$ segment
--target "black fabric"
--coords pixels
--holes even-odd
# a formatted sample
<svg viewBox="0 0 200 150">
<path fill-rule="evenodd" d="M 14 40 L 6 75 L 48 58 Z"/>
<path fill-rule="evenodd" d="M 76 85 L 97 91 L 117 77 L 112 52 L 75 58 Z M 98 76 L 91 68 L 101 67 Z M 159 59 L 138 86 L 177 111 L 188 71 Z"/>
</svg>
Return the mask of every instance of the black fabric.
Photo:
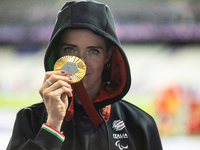
<svg viewBox="0 0 200 150">
<path fill-rule="evenodd" d="M 93 125 L 82 106 L 79 104 L 75 103 L 74 108 L 74 115 L 70 121 L 68 122 L 64 120 L 62 126 L 61 132 L 65 135 L 65 140 L 63 143 L 56 137 L 41 128 L 42 124 L 46 122 L 47 117 L 47 113 L 43 102 L 24 108 L 18 112 L 13 131 L 7 150 L 47 150 L 45 149 L 52 150 L 124 150 L 128 149 L 133 150 L 162 150 L 160 138 L 153 118 L 146 113 L 135 106 L 125 101 L 121 100 L 129 90 L 131 81 L 129 64 L 125 54 L 117 37 L 115 29 L 113 17 L 109 9 L 106 5 L 92 1 L 82 0 L 84 1 L 70 2 L 65 4 L 61 9 L 58 15 L 57 19 L 45 56 L 44 62 L 46 71 L 53 70 L 53 66 L 56 60 L 56 44 L 57 44 L 62 31 L 67 28 L 83 28 L 91 30 L 96 34 L 100 35 L 108 39 L 114 44 L 116 57 L 112 60 L 119 58 L 120 63 L 116 63 L 116 67 L 110 71 L 113 75 L 117 68 L 123 68 L 123 80 L 121 77 L 117 83 L 121 82 L 123 86 L 118 87 L 117 94 L 110 98 L 108 98 L 103 94 L 99 94 L 99 96 L 103 96 L 103 101 L 98 101 L 93 104 L 98 111 L 103 107 L 111 104 L 111 111 L 109 120 L 99 125 Z M 120 77 L 120 73 L 119 69 L 115 77 Z M 117 65 L 122 63 L 122 66 Z M 113 123 L 117 124 L 115 127 Z"/>
<path fill-rule="evenodd" d="M 68 150 L 66 149 L 75 150 L 119 150 L 119 146 L 124 147 L 128 146 L 128 149 L 133 150 L 162 150 L 160 138 L 153 118 L 143 111 L 135 106 L 125 101 L 121 100 L 111 105 L 111 115 L 108 121 L 96 126 L 92 124 L 90 120 L 84 110 L 80 104 L 75 103 L 75 113 L 73 117 L 69 122 L 65 121 L 63 123 L 61 130 L 65 136 L 65 140 L 63 143 L 56 137 L 45 130 L 39 129 L 46 120 L 46 111 L 43 102 L 25 108 L 20 111 L 17 116 L 11 140 L 10 141 L 7 150 L 31 150 L 29 149 L 38 150 Z M 125 126 L 122 130 L 116 131 L 113 127 L 113 123 L 116 119 L 124 122 Z M 32 121 L 36 118 L 43 118 L 41 119 L 37 119 L 37 121 Z"/>
</svg>

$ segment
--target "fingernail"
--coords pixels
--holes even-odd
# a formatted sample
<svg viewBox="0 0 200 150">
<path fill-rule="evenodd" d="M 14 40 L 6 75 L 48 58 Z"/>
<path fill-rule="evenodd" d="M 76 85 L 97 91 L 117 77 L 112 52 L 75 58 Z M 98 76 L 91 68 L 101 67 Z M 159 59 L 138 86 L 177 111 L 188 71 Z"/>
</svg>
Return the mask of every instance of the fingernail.
<svg viewBox="0 0 200 150">
<path fill-rule="evenodd" d="M 60 72 L 63 74 L 67 73 L 63 70 Z"/>
<path fill-rule="evenodd" d="M 73 97 L 73 93 L 71 93 L 71 97 Z"/>
<path fill-rule="evenodd" d="M 70 80 L 74 80 L 72 78 L 68 78 Z"/>
</svg>

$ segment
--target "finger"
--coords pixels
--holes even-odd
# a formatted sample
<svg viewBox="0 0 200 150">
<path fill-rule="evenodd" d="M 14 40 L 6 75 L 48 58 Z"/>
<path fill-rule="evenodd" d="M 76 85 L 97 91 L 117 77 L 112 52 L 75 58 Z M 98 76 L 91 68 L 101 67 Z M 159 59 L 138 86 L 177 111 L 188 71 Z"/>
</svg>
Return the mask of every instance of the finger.
<svg viewBox="0 0 200 150">
<path fill-rule="evenodd" d="M 71 92 L 69 95 L 71 98 L 72 96 L 72 91 L 71 84 L 70 84 L 65 81 L 61 80 L 57 80 L 55 83 L 50 86 L 46 87 L 45 85 L 46 83 L 42 86 L 39 92 L 42 97 L 43 97 L 44 94 L 45 96 L 44 90 L 46 90 L 46 93 L 49 93 L 53 91 L 57 91 L 56 90 L 64 87 L 70 90 Z"/>
<path fill-rule="evenodd" d="M 53 100 L 52 103 L 55 103 L 60 100 L 64 102 L 65 104 L 64 100 L 66 99 L 61 99 L 63 94 L 65 94 L 70 97 L 72 97 L 72 89 L 66 88 L 67 87 L 63 87 L 59 88 L 53 91 L 50 91 L 50 89 L 45 89 L 44 92 L 44 101 L 46 102 L 50 100 Z"/>
<path fill-rule="evenodd" d="M 66 93 L 64 93 L 61 95 L 61 99 L 62 101 L 65 104 L 65 106 L 67 106 L 67 107 L 69 106 L 69 101 L 68 101 L 68 97 L 72 97 L 72 96 L 69 96 Z M 67 97 L 68 96 L 68 97 Z"/>
<path fill-rule="evenodd" d="M 55 71 L 50 71 L 46 72 L 45 77 L 43 81 L 43 85 L 49 77 L 53 75 L 64 75 L 62 76 L 66 75 L 66 72 L 63 70 L 59 70 Z"/>
<path fill-rule="evenodd" d="M 66 72 L 62 70 L 58 71 L 50 71 L 46 72 L 43 84 L 39 90 L 39 92 L 42 98 L 43 98 L 43 94 L 44 96 L 43 92 L 45 89 L 51 86 L 56 82 L 60 80 L 66 82 L 70 84 L 71 82 L 72 84 L 72 80 L 67 78 L 66 76 Z"/>
<path fill-rule="evenodd" d="M 47 87 L 51 86 L 59 81 L 62 81 L 67 83 L 70 84 L 74 81 L 70 80 L 72 79 L 65 76 L 57 75 L 54 74 L 50 76 L 46 81 L 47 82 L 44 82 L 43 86 L 46 87 Z"/>
<path fill-rule="evenodd" d="M 64 81 L 60 80 L 57 81 L 51 86 L 49 88 L 50 91 L 54 91 L 60 88 L 64 87 L 69 89 L 72 90 L 71 84 L 68 83 Z"/>
</svg>

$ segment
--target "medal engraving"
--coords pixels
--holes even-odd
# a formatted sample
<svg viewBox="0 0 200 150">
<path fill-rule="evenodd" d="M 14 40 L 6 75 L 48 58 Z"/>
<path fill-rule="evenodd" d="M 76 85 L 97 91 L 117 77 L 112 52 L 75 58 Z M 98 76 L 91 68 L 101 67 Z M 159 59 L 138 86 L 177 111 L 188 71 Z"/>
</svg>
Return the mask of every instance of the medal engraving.
<svg viewBox="0 0 200 150">
<path fill-rule="evenodd" d="M 66 62 L 62 67 L 62 69 L 66 71 L 66 74 L 70 75 L 74 75 L 77 71 L 78 73 L 78 68 L 76 64 L 77 63 L 71 62 Z"/>
</svg>

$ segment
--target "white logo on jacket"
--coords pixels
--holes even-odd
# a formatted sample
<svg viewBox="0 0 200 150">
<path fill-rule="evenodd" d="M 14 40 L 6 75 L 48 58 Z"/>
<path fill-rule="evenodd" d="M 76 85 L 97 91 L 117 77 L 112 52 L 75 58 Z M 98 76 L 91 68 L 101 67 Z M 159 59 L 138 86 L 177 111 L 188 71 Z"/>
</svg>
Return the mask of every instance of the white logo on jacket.
<svg viewBox="0 0 200 150">
<path fill-rule="evenodd" d="M 127 133 L 122 133 L 118 134 L 113 134 L 113 138 L 116 139 L 123 139 L 128 138 L 128 137 Z"/>
<path fill-rule="evenodd" d="M 120 131 L 125 128 L 125 125 L 123 121 L 119 120 L 115 120 L 115 122 L 114 120 L 112 124 L 113 126 L 112 125 L 113 130 L 118 131 Z"/>
<path fill-rule="evenodd" d="M 128 149 L 128 145 L 124 146 L 123 147 L 120 143 L 120 140 L 119 140 L 117 141 L 116 141 L 115 145 L 119 147 L 120 150 Z"/>
</svg>

